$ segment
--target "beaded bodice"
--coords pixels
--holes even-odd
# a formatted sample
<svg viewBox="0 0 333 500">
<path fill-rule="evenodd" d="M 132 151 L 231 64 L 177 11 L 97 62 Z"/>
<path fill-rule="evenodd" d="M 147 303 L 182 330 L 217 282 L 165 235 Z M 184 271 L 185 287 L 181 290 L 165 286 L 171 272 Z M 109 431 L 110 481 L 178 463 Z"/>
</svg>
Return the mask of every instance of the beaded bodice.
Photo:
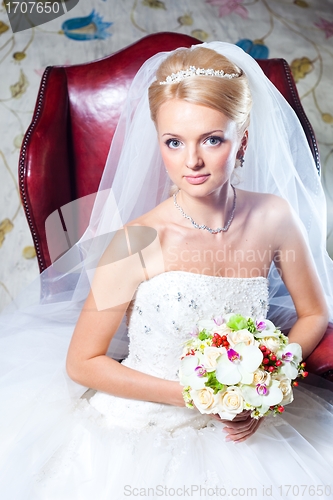
<svg viewBox="0 0 333 500">
<path fill-rule="evenodd" d="M 209 319 L 227 313 L 233 312 L 247 316 L 266 317 L 268 300 L 267 280 L 261 277 L 247 279 L 218 277 L 178 271 L 172 271 L 158 275 L 149 281 L 141 283 L 134 298 L 129 319 L 129 355 L 124 364 L 156 376 L 173 380 L 177 379 L 179 360 L 182 350 L 182 344 L 189 339 L 189 335 L 199 319 Z"/>
<path fill-rule="evenodd" d="M 233 312 L 247 316 L 266 317 L 268 305 L 268 289 L 267 280 L 262 277 L 245 279 L 241 278 L 228 278 L 204 275 L 179 271 L 171 271 L 159 275 L 139 285 L 128 313 L 129 355 L 122 363 L 127 367 L 169 380 L 177 380 L 179 364 L 183 344 L 200 319 L 211 319 L 222 314 Z M 109 419 L 111 423 L 133 426 L 133 414 L 135 414 L 135 424 L 139 427 L 160 424 L 165 428 L 173 428 L 197 418 L 199 427 L 207 419 L 207 415 L 194 415 L 185 408 L 178 408 L 139 401 L 121 399 L 98 392 L 91 400 L 91 404 Z"/>
</svg>

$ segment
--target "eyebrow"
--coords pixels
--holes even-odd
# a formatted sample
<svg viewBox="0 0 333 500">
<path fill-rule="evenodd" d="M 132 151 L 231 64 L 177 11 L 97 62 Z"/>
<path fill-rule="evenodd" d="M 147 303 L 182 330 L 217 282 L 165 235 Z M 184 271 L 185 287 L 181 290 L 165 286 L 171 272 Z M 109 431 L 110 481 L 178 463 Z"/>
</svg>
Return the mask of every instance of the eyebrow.
<svg viewBox="0 0 333 500">
<path fill-rule="evenodd" d="M 224 131 L 220 129 L 215 129 L 217 130 L 214 130 L 207 132 L 204 133 L 199 136 L 200 138 L 211 135 L 218 132 L 224 134 Z M 165 133 L 161 136 L 163 137 L 167 135 L 170 136 L 177 137 L 181 137 L 181 135 L 170 133 Z"/>
</svg>

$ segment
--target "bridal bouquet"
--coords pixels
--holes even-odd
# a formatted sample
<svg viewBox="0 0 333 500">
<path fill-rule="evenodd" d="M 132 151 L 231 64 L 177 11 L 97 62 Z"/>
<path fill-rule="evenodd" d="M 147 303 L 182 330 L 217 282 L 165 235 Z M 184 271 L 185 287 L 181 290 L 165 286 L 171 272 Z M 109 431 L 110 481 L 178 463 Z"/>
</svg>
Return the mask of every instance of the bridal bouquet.
<svg viewBox="0 0 333 500">
<path fill-rule="evenodd" d="M 292 386 L 299 385 L 295 380 L 298 376 L 306 377 L 305 364 L 302 360 L 302 353 L 300 345 L 296 343 L 288 343 L 288 339 L 270 320 L 258 320 L 235 314 L 230 314 L 210 320 L 200 321 L 185 344 L 181 359 L 179 375 L 181 384 L 185 386 L 183 394 L 186 405 L 190 408 L 196 407 L 201 413 L 218 414 L 223 419 L 231 420 L 244 410 L 252 410 L 251 417 L 258 418 L 271 414 L 283 413 L 285 405 L 293 401 Z"/>
</svg>

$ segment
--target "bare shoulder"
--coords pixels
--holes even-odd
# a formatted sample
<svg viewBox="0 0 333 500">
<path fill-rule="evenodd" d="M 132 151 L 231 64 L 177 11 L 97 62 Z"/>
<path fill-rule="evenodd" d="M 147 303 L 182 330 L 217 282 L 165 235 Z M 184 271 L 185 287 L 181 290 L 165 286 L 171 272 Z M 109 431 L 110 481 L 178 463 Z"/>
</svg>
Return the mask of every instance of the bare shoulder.
<svg viewBox="0 0 333 500">
<path fill-rule="evenodd" d="M 152 231 L 161 238 L 166 229 L 172 224 L 173 220 L 171 215 L 170 208 L 172 206 L 172 202 L 170 198 L 168 198 L 150 211 L 135 219 L 129 222 L 125 227 L 129 228 L 133 233 L 139 229 L 135 230 L 134 228 L 145 228 L 145 231 Z"/>
<path fill-rule="evenodd" d="M 262 217 L 267 222 L 273 223 L 278 225 L 287 221 L 293 218 L 293 211 L 288 201 L 276 195 L 268 193 L 259 193 L 241 190 L 238 190 L 238 198 L 242 209 L 247 212 L 252 214 L 256 217 Z"/>
</svg>

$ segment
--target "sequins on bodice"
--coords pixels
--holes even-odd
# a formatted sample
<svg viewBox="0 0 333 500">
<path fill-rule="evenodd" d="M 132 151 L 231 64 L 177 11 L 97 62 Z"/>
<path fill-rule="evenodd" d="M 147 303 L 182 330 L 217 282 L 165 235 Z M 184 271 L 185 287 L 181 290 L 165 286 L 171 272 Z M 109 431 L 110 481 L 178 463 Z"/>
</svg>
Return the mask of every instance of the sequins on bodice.
<svg viewBox="0 0 333 500">
<path fill-rule="evenodd" d="M 199 319 L 210 319 L 226 313 L 234 313 L 261 318 L 266 317 L 268 305 L 268 281 L 264 278 L 229 278 L 203 275 L 179 271 L 171 271 L 159 275 L 139 285 L 128 312 L 129 355 L 122 363 L 128 367 L 166 380 L 178 380 L 179 362 L 184 342 L 190 338 L 190 334 Z M 148 425 L 159 425 L 169 430 L 182 425 L 202 426 L 208 417 L 192 412 L 185 408 L 176 408 L 172 406 L 118 398 L 102 393 L 97 393 L 90 401 L 93 406 L 104 415 L 111 424 L 127 426 L 127 422 L 133 428 L 133 413 L 138 428 Z"/>
<path fill-rule="evenodd" d="M 158 275 L 149 281 L 141 283 L 134 298 L 129 319 L 129 336 L 130 342 L 129 355 L 124 364 L 156 376 L 173 380 L 177 378 L 178 365 L 183 343 L 190 338 L 189 334 L 200 319 L 209 319 L 227 313 L 237 313 L 247 316 L 266 317 L 268 300 L 267 280 L 263 277 L 246 279 L 218 277 L 178 271 L 173 271 Z"/>
</svg>

